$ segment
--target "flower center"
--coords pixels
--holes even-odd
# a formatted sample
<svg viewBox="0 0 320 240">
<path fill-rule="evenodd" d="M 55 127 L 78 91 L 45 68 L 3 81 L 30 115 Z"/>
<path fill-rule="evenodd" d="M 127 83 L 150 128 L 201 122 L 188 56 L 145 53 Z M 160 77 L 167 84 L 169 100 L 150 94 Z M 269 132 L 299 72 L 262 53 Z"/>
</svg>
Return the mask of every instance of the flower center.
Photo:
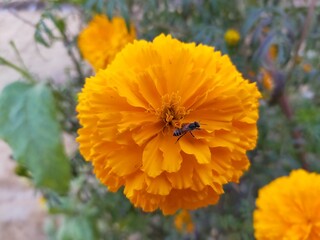
<svg viewBox="0 0 320 240">
<path fill-rule="evenodd" d="M 180 128 L 181 126 L 181 120 L 190 112 L 186 110 L 185 107 L 181 106 L 181 98 L 177 93 L 173 93 L 171 94 L 167 94 L 163 96 L 162 97 L 162 103 L 161 107 L 156 110 L 156 115 L 165 123 L 165 127 L 170 127 L 172 126 L 176 128 Z"/>
</svg>

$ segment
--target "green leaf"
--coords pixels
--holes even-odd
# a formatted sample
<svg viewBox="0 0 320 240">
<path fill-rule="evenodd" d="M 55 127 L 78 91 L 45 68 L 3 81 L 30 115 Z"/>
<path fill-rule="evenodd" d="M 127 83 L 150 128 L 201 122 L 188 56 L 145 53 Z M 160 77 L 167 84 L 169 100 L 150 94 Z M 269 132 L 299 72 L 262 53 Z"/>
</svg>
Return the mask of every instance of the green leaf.
<svg viewBox="0 0 320 240">
<path fill-rule="evenodd" d="M 118 1 L 118 2 L 120 10 L 120 12 L 125 21 L 128 33 L 129 31 L 130 33 L 130 23 L 129 10 L 126 4 L 123 0 L 122 0 Z"/>
<path fill-rule="evenodd" d="M 73 217 L 66 217 L 64 222 L 57 235 L 57 239 L 60 240 L 93 240 L 98 239 L 97 236 L 97 232 L 93 219 L 88 218 L 84 216 L 75 216 Z"/>
<path fill-rule="evenodd" d="M 101 13 L 104 11 L 104 4 L 105 6 L 104 0 L 98 0 L 97 3 L 96 8 L 97 6 L 97 10 L 100 14 Z"/>
<path fill-rule="evenodd" d="M 58 30 L 62 33 L 64 33 L 66 29 L 66 25 L 65 21 L 61 18 L 54 18 L 54 19 L 53 21 Z"/>
<path fill-rule="evenodd" d="M 54 36 L 53 35 L 51 31 L 43 20 L 40 20 L 40 22 L 36 24 L 36 29 L 34 35 L 34 37 L 35 41 L 39 43 L 48 48 L 52 45 Z"/>
<path fill-rule="evenodd" d="M 61 141 L 61 130 L 57 118 L 57 112 L 53 95 L 50 89 L 45 84 L 30 84 L 22 82 L 16 82 L 6 86 L 0 96 L 0 137 L 9 144 L 13 151 L 13 155 L 19 164 L 26 166 L 31 173 L 36 186 L 42 188 L 49 188 L 58 192 L 63 193 L 67 192 L 70 178 L 70 166 Z"/>
<path fill-rule="evenodd" d="M 247 35 L 250 30 L 258 21 L 262 14 L 264 10 L 262 9 L 252 9 L 250 10 L 249 11 L 248 16 L 244 22 L 242 28 L 242 36 L 243 36 Z"/>
<path fill-rule="evenodd" d="M 94 0 L 87 0 L 84 5 L 84 8 L 87 9 L 92 9 L 95 4 L 96 1 Z"/>
<path fill-rule="evenodd" d="M 111 0 L 107 2 L 106 9 L 106 14 L 109 20 L 112 20 L 113 16 L 113 14 L 115 6 L 115 1 L 113 0 Z"/>
</svg>

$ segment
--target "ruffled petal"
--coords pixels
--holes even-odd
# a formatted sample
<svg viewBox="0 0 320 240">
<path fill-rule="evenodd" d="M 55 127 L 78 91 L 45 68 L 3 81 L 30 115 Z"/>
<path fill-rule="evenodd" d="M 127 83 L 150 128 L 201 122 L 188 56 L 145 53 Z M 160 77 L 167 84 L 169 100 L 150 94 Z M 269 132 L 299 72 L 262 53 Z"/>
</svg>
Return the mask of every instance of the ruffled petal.
<svg viewBox="0 0 320 240">
<path fill-rule="evenodd" d="M 148 142 L 143 151 L 142 158 L 142 165 L 141 170 L 145 172 L 148 176 L 152 177 L 156 177 L 160 175 L 162 172 L 161 166 L 162 166 L 163 157 L 162 153 L 158 148 L 158 146 L 160 142 L 160 138 L 158 135 Z"/>
<path fill-rule="evenodd" d="M 135 172 L 135 173 L 127 177 L 126 179 L 124 193 L 128 198 L 131 198 L 134 194 L 135 191 L 144 189 L 147 185 L 146 186 L 145 176 L 143 172 L 139 171 L 140 172 Z"/>
<path fill-rule="evenodd" d="M 180 145 L 182 151 L 188 154 L 190 154 L 194 155 L 197 160 L 199 164 L 203 164 L 210 163 L 211 159 L 211 153 L 209 148 L 207 144 L 202 141 L 198 140 L 195 139 L 191 137 L 191 139 L 186 137 L 183 138 L 185 139 L 179 141 L 179 145 Z"/>
<path fill-rule="evenodd" d="M 193 179 L 194 159 L 188 155 L 184 154 L 183 158 L 184 160 L 181 165 L 181 167 L 178 172 L 176 172 L 166 173 L 166 175 L 171 184 L 173 188 L 178 189 L 186 189 L 191 187 L 193 183 Z"/>
<path fill-rule="evenodd" d="M 176 172 L 180 169 L 182 161 L 183 161 L 182 157 L 180 153 L 180 147 L 177 143 L 173 148 L 173 145 L 175 141 L 172 137 L 173 136 L 166 135 L 161 138 L 158 148 L 162 151 L 163 156 L 163 160 L 161 168 L 162 170 L 170 173 L 171 172 Z"/>
<path fill-rule="evenodd" d="M 153 178 L 148 177 L 146 180 L 147 184 L 147 186 L 146 191 L 151 194 L 163 196 L 169 194 L 172 188 L 172 186 L 164 174 L 163 174 Z"/>
<path fill-rule="evenodd" d="M 130 146 L 122 146 L 121 148 L 114 150 L 110 150 L 110 152 L 107 156 L 106 162 L 107 160 L 106 166 L 111 169 L 112 172 L 119 176 L 123 176 L 128 175 L 137 171 L 141 167 L 142 163 L 141 159 L 142 155 L 142 151 L 137 151 L 136 146 L 132 145 L 128 145 Z M 130 155 L 127 153 L 130 152 Z"/>
</svg>

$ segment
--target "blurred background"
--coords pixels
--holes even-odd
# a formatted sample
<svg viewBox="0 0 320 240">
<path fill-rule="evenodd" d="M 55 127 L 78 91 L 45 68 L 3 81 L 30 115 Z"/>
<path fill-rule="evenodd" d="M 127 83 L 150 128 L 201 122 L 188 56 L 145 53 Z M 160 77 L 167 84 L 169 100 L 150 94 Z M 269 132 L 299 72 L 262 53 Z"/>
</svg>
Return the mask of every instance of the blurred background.
<svg viewBox="0 0 320 240">
<path fill-rule="evenodd" d="M 258 189 L 279 176 L 287 175 L 292 169 L 303 168 L 309 171 L 320 172 L 320 110 L 320 77 L 319 73 L 320 59 L 320 2 L 316 0 L 179 0 L 172 1 L 114 0 L 86 0 L 26 1 L 0 0 L 0 90 L 17 80 L 24 80 L 30 76 L 38 82 L 46 82 L 53 93 L 58 114 L 57 123 L 62 126 L 63 144 L 68 162 L 60 165 L 63 171 L 70 169 L 71 175 L 65 180 L 69 186 L 67 192 L 55 187 L 51 189 L 38 184 L 35 188 L 33 170 L 42 166 L 35 164 L 30 170 L 17 158 L 7 143 L 0 141 L 0 239 L 18 240 L 23 239 L 132 239 L 253 239 L 252 214 Z M 218 205 L 186 213 L 180 213 L 166 218 L 159 212 L 147 214 L 133 208 L 121 192 L 111 194 L 92 176 L 90 164 L 84 162 L 78 151 L 74 140 L 78 126 L 75 116 L 76 94 L 80 91 L 85 77 L 93 74 L 92 68 L 81 56 L 77 44 L 77 36 L 96 13 L 107 15 L 110 19 L 114 16 L 122 16 L 128 24 L 135 24 L 137 31 L 137 38 L 151 40 L 160 33 L 169 33 L 182 41 L 201 43 L 213 46 L 229 56 L 245 78 L 257 83 L 263 95 L 260 108 L 259 139 L 256 149 L 249 153 L 252 168 L 243 176 L 240 184 L 228 184 Z M 56 172 L 55 179 L 59 178 L 59 168 Z"/>
</svg>

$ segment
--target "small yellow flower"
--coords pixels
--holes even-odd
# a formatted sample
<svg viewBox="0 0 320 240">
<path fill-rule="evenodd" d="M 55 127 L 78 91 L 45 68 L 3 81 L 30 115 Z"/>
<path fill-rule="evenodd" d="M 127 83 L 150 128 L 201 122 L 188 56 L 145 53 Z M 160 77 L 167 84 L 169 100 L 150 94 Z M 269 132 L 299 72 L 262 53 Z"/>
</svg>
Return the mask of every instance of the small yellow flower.
<svg viewBox="0 0 320 240">
<path fill-rule="evenodd" d="M 182 233 L 192 233 L 194 230 L 194 226 L 191 215 L 188 210 L 182 210 L 175 216 L 174 223 L 174 224 L 177 230 Z"/>
<path fill-rule="evenodd" d="M 302 61 L 302 57 L 300 56 L 296 56 L 294 60 L 295 64 L 300 64 Z"/>
<path fill-rule="evenodd" d="M 306 73 L 310 73 L 312 69 L 312 66 L 310 64 L 306 63 L 305 62 L 302 66 L 303 71 Z"/>
<path fill-rule="evenodd" d="M 82 54 L 84 59 L 88 61 L 96 71 L 107 66 L 114 58 L 119 51 L 128 43 L 133 42 L 136 36 L 135 28 L 131 25 L 130 31 L 128 32 L 124 18 L 118 17 L 114 17 L 111 21 L 104 15 L 95 15 L 94 17 L 85 29 L 79 34 L 78 43 L 79 48 Z"/>
<path fill-rule="evenodd" d="M 48 210 L 47 201 L 47 199 L 43 196 L 41 195 L 38 199 L 38 201 L 40 205 L 41 209 L 46 210 Z"/>
<path fill-rule="evenodd" d="M 237 30 L 233 29 L 228 29 L 225 33 L 224 38 L 226 43 L 230 46 L 234 46 L 238 45 L 239 42 L 241 37 L 239 32 Z"/>
<path fill-rule="evenodd" d="M 161 209 L 164 214 L 172 214 L 181 209 L 194 209 L 216 203 L 223 192 L 223 185 L 229 182 L 238 182 L 243 173 L 250 165 L 245 151 L 255 148 L 257 138 L 258 100 L 261 96 L 255 84 L 245 80 L 227 56 L 222 55 L 211 47 L 192 43 L 183 43 L 169 36 L 160 35 L 151 42 L 140 40 L 126 46 L 109 66 L 87 80 L 84 87 L 79 95 L 78 116 L 82 128 L 78 131 L 79 136 L 77 140 L 80 144 L 80 150 L 85 159 L 92 162 L 96 176 L 113 192 L 124 186 L 124 193 L 135 206 L 149 212 Z M 178 141 L 173 134 L 177 129 L 195 122 L 202 127 L 192 135 L 188 132 Z"/>
<path fill-rule="evenodd" d="M 309 173 L 304 170 L 294 170 L 289 176 L 281 177 L 275 180 L 266 186 L 260 189 L 258 198 L 256 201 L 257 208 L 254 212 L 254 220 L 255 238 L 258 240 L 276 240 L 280 239 L 289 240 L 320 240 L 320 234 L 320 175 L 315 173 Z"/>
</svg>

